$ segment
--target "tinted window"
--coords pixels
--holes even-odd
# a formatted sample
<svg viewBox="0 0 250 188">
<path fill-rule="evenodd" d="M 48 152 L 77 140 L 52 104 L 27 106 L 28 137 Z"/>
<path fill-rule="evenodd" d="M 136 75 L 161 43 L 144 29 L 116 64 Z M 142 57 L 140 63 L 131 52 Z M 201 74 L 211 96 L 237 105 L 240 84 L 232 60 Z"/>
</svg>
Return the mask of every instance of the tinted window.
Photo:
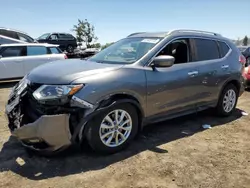
<svg viewBox="0 0 250 188">
<path fill-rule="evenodd" d="M 18 36 L 21 41 L 28 42 L 33 42 L 33 39 L 30 37 L 26 35 L 21 33 L 17 33 Z"/>
<path fill-rule="evenodd" d="M 194 43 L 194 48 L 196 56 L 196 59 L 193 61 L 202 61 L 216 59 L 220 58 L 219 53 L 218 46 L 216 42 L 212 40 L 204 39 L 193 39 Z"/>
<path fill-rule="evenodd" d="M 23 47 L 8 47 L 4 49 L 1 54 L 3 58 L 4 57 L 14 57 L 21 56 L 22 54 Z"/>
<path fill-rule="evenodd" d="M 74 37 L 72 35 L 68 34 L 59 34 L 59 38 L 64 39 L 73 39 Z"/>
<path fill-rule="evenodd" d="M 218 42 L 220 47 L 221 55 L 221 57 L 223 57 L 228 53 L 229 49 L 228 45 L 226 43 L 222 42 Z"/>
<path fill-rule="evenodd" d="M 41 46 L 28 46 L 27 49 L 27 56 L 38 55 L 42 55 L 47 54 L 47 49 L 45 47 Z"/>
<path fill-rule="evenodd" d="M 58 36 L 54 34 L 50 36 L 50 39 L 53 40 L 57 40 L 58 38 Z"/>
<path fill-rule="evenodd" d="M 0 34 L 5 36 L 13 38 L 18 39 L 16 33 L 12 31 L 1 29 L 0 32 Z"/>
<path fill-rule="evenodd" d="M 53 54 L 58 54 L 62 53 L 61 50 L 57 49 L 59 48 L 53 47 L 48 48 L 50 49 L 52 55 Z"/>
</svg>

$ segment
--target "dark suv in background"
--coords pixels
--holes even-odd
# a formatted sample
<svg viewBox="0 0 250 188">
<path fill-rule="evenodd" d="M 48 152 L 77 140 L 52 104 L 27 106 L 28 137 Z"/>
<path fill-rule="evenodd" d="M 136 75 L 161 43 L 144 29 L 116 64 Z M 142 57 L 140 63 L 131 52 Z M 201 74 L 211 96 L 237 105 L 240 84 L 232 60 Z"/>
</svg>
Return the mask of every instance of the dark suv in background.
<svg viewBox="0 0 250 188">
<path fill-rule="evenodd" d="M 25 42 L 32 43 L 36 42 L 33 38 L 28 35 L 28 34 L 21 31 L 11 29 L 7 28 L 0 27 L 0 35 L 11 38 Z"/>
<path fill-rule="evenodd" d="M 77 42 L 75 37 L 73 35 L 66 33 L 46 33 L 39 37 L 38 37 L 37 41 L 41 43 L 44 43 L 55 44 L 59 45 L 60 49 L 64 51 L 65 49 L 68 52 L 72 53 L 77 46 Z"/>
</svg>

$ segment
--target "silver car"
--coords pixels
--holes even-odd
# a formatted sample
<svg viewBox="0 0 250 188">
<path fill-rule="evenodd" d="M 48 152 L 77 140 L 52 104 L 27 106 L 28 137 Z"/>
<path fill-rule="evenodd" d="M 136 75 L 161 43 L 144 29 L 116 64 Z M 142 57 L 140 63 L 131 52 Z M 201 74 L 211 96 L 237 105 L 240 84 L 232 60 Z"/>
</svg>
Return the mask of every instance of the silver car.
<svg viewBox="0 0 250 188">
<path fill-rule="evenodd" d="M 26 147 L 44 154 L 59 151 L 73 144 L 79 144 L 86 140 L 95 151 L 103 153 L 113 153 L 121 150 L 129 144 L 145 125 L 211 108 L 215 108 L 216 113 L 223 116 L 228 116 L 232 114 L 237 103 L 238 98 L 244 91 L 244 80 L 242 74 L 244 70 L 245 59 L 240 52 L 232 42 L 218 34 L 204 31 L 186 30 L 175 30 L 170 32 L 152 33 L 138 33 L 132 34 L 98 53 L 87 60 L 67 60 L 65 64 L 60 61 L 43 65 L 33 70 L 12 89 L 6 108 L 6 112 L 9 122 L 9 127 L 13 136 L 17 137 Z"/>
<path fill-rule="evenodd" d="M 5 80 L 14 79 L 18 79 L 23 77 L 33 69 L 39 66 L 52 61 L 61 60 L 62 60 L 68 57 L 59 49 L 57 45 L 46 44 L 30 43 L 17 43 L 13 44 L 5 44 L 0 46 L 0 81 Z"/>
</svg>

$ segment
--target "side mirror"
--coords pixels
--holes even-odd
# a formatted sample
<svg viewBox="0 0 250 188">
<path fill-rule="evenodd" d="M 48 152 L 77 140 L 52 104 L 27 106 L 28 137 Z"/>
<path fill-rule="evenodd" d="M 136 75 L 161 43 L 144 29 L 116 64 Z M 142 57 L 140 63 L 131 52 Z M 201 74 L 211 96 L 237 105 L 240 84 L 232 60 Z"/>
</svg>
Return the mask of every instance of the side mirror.
<svg viewBox="0 0 250 188">
<path fill-rule="evenodd" d="M 2 55 L 0 55 L 0 60 L 2 57 Z"/>
<path fill-rule="evenodd" d="M 152 67 L 169 67 L 173 66 L 175 59 L 173 56 L 165 55 L 161 55 L 159 56 L 154 58 L 154 59 L 151 64 Z"/>
</svg>

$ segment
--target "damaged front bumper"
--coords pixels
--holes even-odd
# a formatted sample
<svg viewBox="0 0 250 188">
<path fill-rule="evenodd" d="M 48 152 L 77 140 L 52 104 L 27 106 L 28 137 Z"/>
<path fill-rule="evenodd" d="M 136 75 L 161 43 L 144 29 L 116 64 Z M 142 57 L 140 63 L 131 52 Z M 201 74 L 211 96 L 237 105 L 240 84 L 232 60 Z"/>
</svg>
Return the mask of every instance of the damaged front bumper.
<svg viewBox="0 0 250 188">
<path fill-rule="evenodd" d="M 65 148 L 71 144 L 71 134 L 69 128 L 69 115 L 67 114 L 61 114 L 59 115 L 44 115 L 39 118 L 35 122 L 24 125 L 19 128 L 12 131 L 12 136 L 16 137 L 21 141 L 23 145 L 33 150 L 42 151 L 56 151 L 62 148 Z"/>
<path fill-rule="evenodd" d="M 8 125 L 11 132 L 12 136 L 16 137 L 26 147 L 33 150 L 41 152 L 43 154 L 59 151 L 66 148 L 76 141 L 78 136 L 77 127 L 82 127 L 81 125 L 82 119 L 85 119 L 87 113 L 89 113 L 91 108 L 92 107 L 90 103 L 80 101 L 77 97 L 72 97 L 67 104 L 61 105 L 54 105 L 42 104 L 33 98 L 32 94 L 40 85 L 33 85 L 31 84 L 21 92 L 16 91 L 17 86 L 14 87 L 9 97 L 6 107 L 6 116 L 8 120 Z"/>
</svg>

